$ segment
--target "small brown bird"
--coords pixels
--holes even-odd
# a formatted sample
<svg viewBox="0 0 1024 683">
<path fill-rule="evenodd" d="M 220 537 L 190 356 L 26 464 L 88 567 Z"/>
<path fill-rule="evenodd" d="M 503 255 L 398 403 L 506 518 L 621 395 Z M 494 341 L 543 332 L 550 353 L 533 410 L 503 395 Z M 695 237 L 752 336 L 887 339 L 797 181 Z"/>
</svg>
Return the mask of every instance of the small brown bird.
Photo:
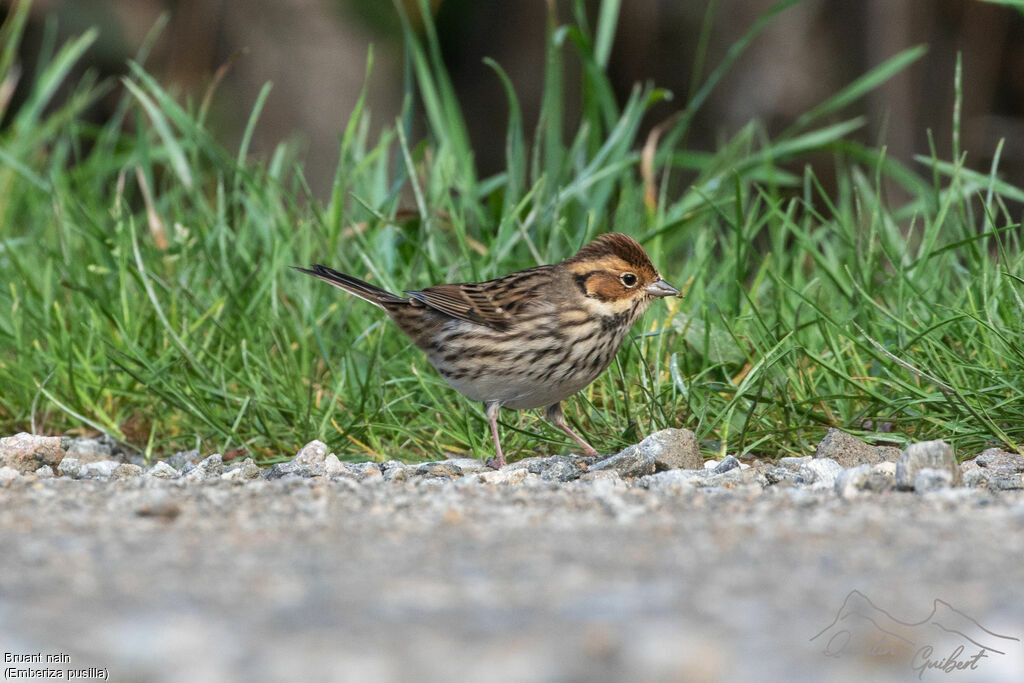
<svg viewBox="0 0 1024 683">
<path fill-rule="evenodd" d="M 639 243 L 624 234 L 608 233 L 583 247 L 576 255 L 557 264 L 534 267 L 485 282 L 437 285 L 399 296 L 322 265 L 298 269 L 382 308 L 428 357 L 429 361 L 452 387 L 469 398 L 484 403 L 499 467 L 505 464 L 498 433 L 497 418 L 501 406 L 517 410 L 547 407 L 546 418 L 580 445 L 589 456 L 598 452 L 567 425 L 560 402 L 588 386 L 610 363 L 630 328 L 656 297 L 681 296 L 678 290 L 664 281 Z"/>
</svg>

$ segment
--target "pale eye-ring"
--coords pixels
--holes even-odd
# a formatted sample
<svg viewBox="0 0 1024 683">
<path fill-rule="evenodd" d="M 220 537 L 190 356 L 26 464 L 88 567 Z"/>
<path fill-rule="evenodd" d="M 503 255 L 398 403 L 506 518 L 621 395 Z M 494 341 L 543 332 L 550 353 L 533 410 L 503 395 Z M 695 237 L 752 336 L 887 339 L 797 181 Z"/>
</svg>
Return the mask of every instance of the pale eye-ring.
<svg viewBox="0 0 1024 683">
<path fill-rule="evenodd" d="M 620 280 L 625 287 L 631 288 L 637 285 L 638 279 L 636 275 L 629 272 L 627 272 L 620 275 Z"/>
</svg>

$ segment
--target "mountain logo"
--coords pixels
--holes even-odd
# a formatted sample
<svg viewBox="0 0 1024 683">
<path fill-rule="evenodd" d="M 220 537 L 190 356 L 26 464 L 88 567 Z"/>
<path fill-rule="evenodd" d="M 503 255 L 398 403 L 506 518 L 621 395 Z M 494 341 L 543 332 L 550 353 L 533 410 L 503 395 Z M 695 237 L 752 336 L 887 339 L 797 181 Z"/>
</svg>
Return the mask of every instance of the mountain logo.
<svg viewBox="0 0 1024 683">
<path fill-rule="evenodd" d="M 830 657 L 855 656 L 886 657 L 907 661 L 920 680 L 929 672 L 951 673 L 957 671 L 979 670 L 986 659 L 1011 654 L 1022 656 L 1021 638 L 993 632 L 943 600 L 935 599 L 931 612 L 924 620 L 913 622 L 900 620 L 876 605 L 860 591 L 852 590 L 846 597 L 832 622 L 809 640 L 821 646 L 823 654 Z"/>
</svg>

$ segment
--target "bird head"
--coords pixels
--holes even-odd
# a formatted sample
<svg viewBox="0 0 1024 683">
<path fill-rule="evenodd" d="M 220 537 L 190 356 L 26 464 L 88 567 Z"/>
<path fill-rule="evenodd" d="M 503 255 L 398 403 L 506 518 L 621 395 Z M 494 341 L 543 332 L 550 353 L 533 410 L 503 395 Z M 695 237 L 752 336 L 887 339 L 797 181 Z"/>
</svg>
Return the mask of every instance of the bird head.
<svg viewBox="0 0 1024 683">
<path fill-rule="evenodd" d="M 671 296 L 681 296 L 679 290 L 665 282 L 640 244 L 629 236 L 619 233 L 608 233 L 587 244 L 573 257 L 563 262 L 571 276 L 573 284 L 583 296 L 601 303 L 612 314 L 632 308 L 638 303 L 646 306 L 655 298 Z"/>
</svg>

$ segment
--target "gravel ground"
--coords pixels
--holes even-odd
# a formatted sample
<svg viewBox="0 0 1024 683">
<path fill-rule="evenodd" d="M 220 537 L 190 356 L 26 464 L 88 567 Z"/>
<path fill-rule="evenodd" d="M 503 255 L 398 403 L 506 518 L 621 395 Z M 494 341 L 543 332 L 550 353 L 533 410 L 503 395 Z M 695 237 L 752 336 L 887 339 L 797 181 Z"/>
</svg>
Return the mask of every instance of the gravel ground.
<svg viewBox="0 0 1024 683">
<path fill-rule="evenodd" d="M 843 480 L 858 464 L 838 468 L 826 482 L 814 472 L 834 469 L 805 457 L 780 465 L 745 467 L 731 458 L 700 471 L 676 469 L 644 474 L 568 457 L 538 459 L 494 473 L 466 460 L 415 467 L 392 464 L 339 465 L 312 443 L 293 462 L 274 470 L 222 465 L 219 457 L 174 468 L 82 468 L 64 460 L 57 475 L 0 471 L 0 645 L 6 656 L 40 654 L 43 663 L 5 663 L 5 673 L 48 668 L 116 681 L 437 680 L 512 681 L 926 680 L 1024 681 L 1024 490 L 1006 485 L 956 486 L 950 474 L 917 476 L 918 490 L 899 490 L 895 484 L 844 489 Z M 45 664 L 46 655 L 65 655 L 63 663 Z M 977 463 L 958 466 L 966 480 Z"/>
</svg>

